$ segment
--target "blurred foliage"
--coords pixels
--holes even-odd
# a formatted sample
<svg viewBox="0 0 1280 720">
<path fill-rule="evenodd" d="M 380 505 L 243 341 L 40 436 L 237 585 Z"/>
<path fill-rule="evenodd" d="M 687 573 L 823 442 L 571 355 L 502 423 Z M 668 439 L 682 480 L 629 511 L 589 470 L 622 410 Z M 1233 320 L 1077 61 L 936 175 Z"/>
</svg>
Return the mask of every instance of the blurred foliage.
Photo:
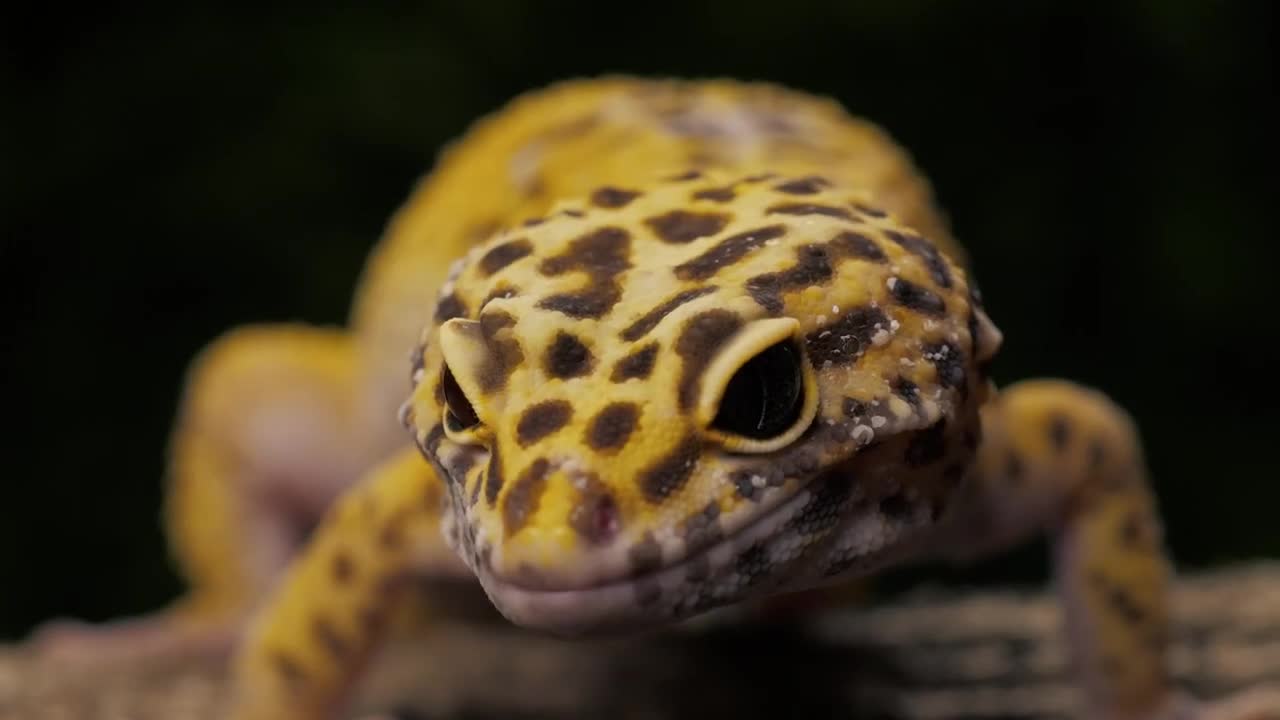
<svg viewBox="0 0 1280 720">
<path fill-rule="evenodd" d="M 970 3 L 917 0 L 876 3 L 763 2 L 645 3 L 636 6 L 496 0 L 475 3 L 362 5 L 341 10 L 229 10 L 216 3 L 85 9 L 0 23 L 3 83 L 2 184 L 0 390 L 6 412 L 0 498 L 0 637 L 14 637 L 45 617 L 69 614 L 96 619 L 153 608 L 177 591 L 157 523 L 167 433 L 188 359 L 208 340 L 237 323 L 291 319 L 340 324 L 362 260 L 384 222 L 444 144 L 513 95 L 560 78 L 602 73 L 765 78 L 834 97 L 893 131 L 929 172 L 961 238 L 969 244 L 993 316 L 1008 336 L 996 376 L 1065 375 L 1103 388 L 1132 410 L 1142 425 L 1175 553 L 1184 567 L 1280 553 L 1280 485 L 1276 481 L 1277 391 L 1269 342 L 1277 328 L 1269 296 L 1280 249 L 1276 218 L 1276 9 L 1268 2 Z M 1044 576 L 1040 556 L 1023 554 L 991 564 L 980 577 L 1034 582 Z"/>
</svg>

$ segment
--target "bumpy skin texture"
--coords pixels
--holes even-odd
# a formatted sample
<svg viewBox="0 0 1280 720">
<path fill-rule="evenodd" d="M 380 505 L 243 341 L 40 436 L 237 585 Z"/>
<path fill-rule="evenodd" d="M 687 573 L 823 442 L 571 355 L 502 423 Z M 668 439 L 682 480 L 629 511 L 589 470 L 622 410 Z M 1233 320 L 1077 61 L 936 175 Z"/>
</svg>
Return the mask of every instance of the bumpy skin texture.
<svg viewBox="0 0 1280 720">
<path fill-rule="evenodd" d="M 615 79 L 570 83 L 525 97 L 474 128 L 412 196 L 369 261 L 346 347 L 282 360 L 304 379 L 341 354 L 340 371 L 308 398 L 335 398 L 328 411 L 302 411 L 298 400 L 251 392 L 270 372 L 236 376 L 225 359 L 201 383 L 225 383 L 243 403 L 241 419 L 311 418 L 311 433 L 285 434 L 257 454 L 258 435 L 200 413 L 179 432 L 179 453 L 192 432 L 222 439 L 187 482 L 240 507 L 252 493 L 208 488 L 248 477 L 274 489 L 295 473 L 317 472 L 325 500 L 367 469 L 333 506 L 258 615 L 239 659 L 236 718 L 313 718 L 333 715 L 413 577 L 457 570 L 441 551 L 447 539 L 504 613 L 519 623 L 569 633 L 664 623 L 736 601 L 821 585 L 929 554 L 968 555 L 1004 546 L 1038 530 L 1053 534 L 1075 652 L 1098 717 L 1163 717 L 1183 708 L 1166 685 L 1163 667 L 1165 560 L 1136 438 L 1124 414 L 1098 395 L 1063 382 L 1023 383 L 996 396 L 983 369 L 1000 344 L 924 180 L 885 134 L 825 101 L 767 86 L 723 82 L 671 83 Z M 743 436 L 744 406 L 722 418 L 718 408 L 744 391 L 732 378 L 767 354 L 766 390 L 800 389 L 780 425 L 759 437 Z M 210 578 L 244 560 L 195 550 L 217 533 L 205 531 L 186 552 Z M 276 330 L 237 351 L 249 363 L 279 339 Z M 416 447 L 405 447 L 394 418 L 400 417 Z M 222 529 L 234 532 L 238 517 L 228 512 Z"/>
</svg>

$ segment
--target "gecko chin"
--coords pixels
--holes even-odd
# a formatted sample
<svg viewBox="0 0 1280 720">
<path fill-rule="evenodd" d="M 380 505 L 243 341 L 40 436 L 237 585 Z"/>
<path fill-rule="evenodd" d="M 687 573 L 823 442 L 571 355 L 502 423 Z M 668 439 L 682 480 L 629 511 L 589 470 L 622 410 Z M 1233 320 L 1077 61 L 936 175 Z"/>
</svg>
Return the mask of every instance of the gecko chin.
<svg viewBox="0 0 1280 720">
<path fill-rule="evenodd" d="M 647 571 L 609 578 L 594 584 L 561 587 L 500 575 L 483 563 L 476 563 L 474 570 L 491 601 L 503 615 L 518 625 L 562 635 L 604 634 L 631 631 L 690 617 L 722 606 L 775 593 L 805 589 L 870 572 L 891 563 L 905 539 L 932 521 L 923 513 L 884 514 L 876 504 L 858 500 L 848 477 L 825 472 L 790 496 L 714 543 Z"/>
</svg>

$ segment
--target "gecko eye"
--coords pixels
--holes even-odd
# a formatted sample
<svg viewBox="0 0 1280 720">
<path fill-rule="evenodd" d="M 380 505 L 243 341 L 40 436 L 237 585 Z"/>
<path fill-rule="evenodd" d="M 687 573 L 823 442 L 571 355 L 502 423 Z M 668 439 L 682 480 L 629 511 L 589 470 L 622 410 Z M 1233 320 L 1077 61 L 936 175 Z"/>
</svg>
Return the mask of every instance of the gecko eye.
<svg viewBox="0 0 1280 720">
<path fill-rule="evenodd" d="M 447 366 L 444 367 L 441 380 L 446 407 L 445 418 L 446 428 L 452 432 L 458 433 L 476 427 L 480 422 L 477 413 Z"/>
<path fill-rule="evenodd" d="M 777 437 L 795 426 L 805 410 L 805 383 L 800 352 L 791 339 L 775 344 L 758 353 L 737 369 L 724 389 L 717 412 L 711 424 L 712 429 L 758 441 L 769 440 Z"/>
</svg>

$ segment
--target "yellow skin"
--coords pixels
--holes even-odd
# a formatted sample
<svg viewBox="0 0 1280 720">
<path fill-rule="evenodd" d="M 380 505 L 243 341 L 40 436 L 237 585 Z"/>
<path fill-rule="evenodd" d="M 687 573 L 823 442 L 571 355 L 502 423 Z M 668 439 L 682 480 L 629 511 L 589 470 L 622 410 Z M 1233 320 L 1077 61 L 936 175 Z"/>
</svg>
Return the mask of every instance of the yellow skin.
<svg viewBox="0 0 1280 720">
<path fill-rule="evenodd" d="M 316 718 L 334 715 L 413 577 L 474 573 L 498 608 L 517 623 L 568 633 L 665 623 L 725 604 L 840 581 L 921 557 L 979 555 L 1043 530 L 1052 536 L 1073 651 L 1095 718 L 1163 718 L 1190 707 L 1173 692 L 1164 672 L 1166 561 L 1135 431 L 1124 413 L 1097 393 L 1060 381 L 1025 382 L 996 393 L 984 370 L 1000 343 L 924 179 L 887 135 L 828 101 L 768 86 L 721 82 L 677 83 L 610 79 L 563 84 L 519 99 L 472 130 L 415 191 L 368 262 L 349 333 L 300 327 L 260 327 L 224 337 L 197 364 L 176 438 L 169 529 L 194 587 L 181 623 L 215 627 L 247 612 L 326 506 L 322 519 L 256 617 L 238 657 L 235 718 Z"/>
</svg>

